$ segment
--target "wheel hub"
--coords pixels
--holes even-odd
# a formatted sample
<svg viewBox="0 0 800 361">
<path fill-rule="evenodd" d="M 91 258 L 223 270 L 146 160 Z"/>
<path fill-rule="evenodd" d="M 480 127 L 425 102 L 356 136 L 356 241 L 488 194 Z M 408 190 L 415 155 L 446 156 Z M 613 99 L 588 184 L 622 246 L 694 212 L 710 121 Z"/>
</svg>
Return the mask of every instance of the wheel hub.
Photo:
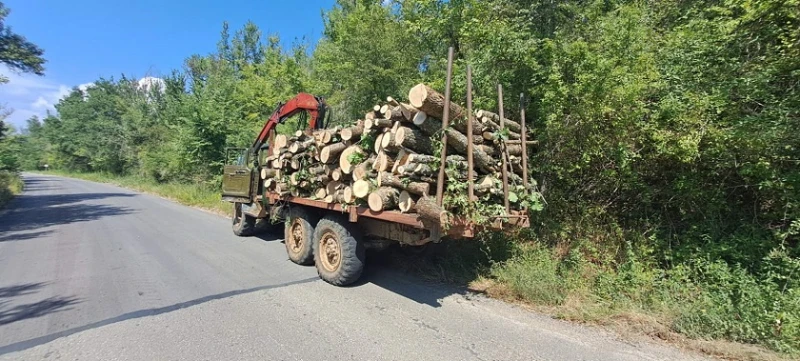
<svg viewBox="0 0 800 361">
<path fill-rule="evenodd" d="M 288 240 L 290 247 L 293 252 L 299 252 L 302 248 L 305 238 L 305 232 L 302 225 L 300 220 L 296 220 L 292 222 L 290 230 L 290 239 Z"/>
<path fill-rule="evenodd" d="M 325 233 L 320 241 L 320 258 L 325 269 L 332 272 L 338 269 L 341 259 L 341 251 L 339 243 L 334 235 L 330 233 Z"/>
<path fill-rule="evenodd" d="M 234 225 L 238 225 L 242 221 L 242 217 L 241 213 L 242 213 L 241 207 L 239 204 L 235 204 L 233 208 L 233 221 Z"/>
</svg>

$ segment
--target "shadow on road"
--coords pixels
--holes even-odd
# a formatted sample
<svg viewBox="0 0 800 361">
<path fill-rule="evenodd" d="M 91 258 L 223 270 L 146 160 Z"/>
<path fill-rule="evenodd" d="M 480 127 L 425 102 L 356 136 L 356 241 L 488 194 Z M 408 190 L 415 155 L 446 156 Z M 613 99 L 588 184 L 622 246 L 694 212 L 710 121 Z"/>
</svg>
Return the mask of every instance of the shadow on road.
<svg viewBox="0 0 800 361">
<path fill-rule="evenodd" d="M 33 239 L 47 235 L 53 233 L 52 229 L 45 231 L 37 231 L 25 233 L 14 232 L 6 235 L 0 236 L 0 243 L 5 242 L 16 241 L 20 241 L 24 240 Z"/>
<path fill-rule="evenodd" d="M 367 263 L 360 279 L 349 287 L 360 287 L 368 284 L 372 284 L 421 304 L 428 305 L 432 307 L 441 307 L 441 299 L 458 294 L 463 295 L 468 293 L 466 287 L 447 283 L 427 281 L 421 278 L 419 273 L 410 272 L 397 265 L 399 247 L 393 247 L 379 252 L 369 252 L 367 256 Z M 273 242 L 277 241 L 283 244 L 283 230 L 276 228 L 258 233 L 254 237 L 266 242 Z M 411 256 L 416 258 L 415 262 L 424 262 L 430 264 L 435 262 L 428 256 L 420 254 Z M 409 255 L 403 257 L 408 260 Z M 296 267 L 302 266 L 292 265 Z"/>
<path fill-rule="evenodd" d="M 36 302 L 24 304 L 19 304 L 12 307 L 5 306 L 10 304 L 12 299 L 23 296 L 32 295 L 46 285 L 46 283 L 38 283 L 29 283 L 0 287 L 0 326 L 27 319 L 40 317 L 49 314 L 69 309 L 69 306 L 79 303 L 79 299 L 75 297 L 51 297 Z"/>
<path fill-rule="evenodd" d="M 35 233 L 23 234 L 7 234 L 11 232 L 15 232 L 38 229 L 49 226 L 96 220 L 105 217 L 132 213 L 131 209 L 124 207 L 92 203 L 91 201 L 102 200 L 115 197 L 133 197 L 137 194 L 121 193 L 79 193 L 75 194 L 60 194 L 50 195 L 24 194 L 15 199 L 8 212 L 0 216 L 0 242 L 29 239 L 44 235 Z"/>
<path fill-rule="evenodd" d="M 46 285 L 46 283 L 38 282 L 40 283 L 32 283 L 20 284 L 12 286 L 0 287 L 0 299 L 9 298 L 30 294 Z"/>
<path fill-rule="evenodd" d="M 51 297 L 37 302 L 19 305 L 6 309 L 0 307 L 0 325 L 4 325 L 23 320 L 40 317 L 52 313 L 67 310 L 69 306 L 80 302 L 79 298 L 71 297 Z"/>
<path fill-rule="evenodd" d="M 192 300 L 158 308 L 145 309 L 127 313 L 121 315 L 96 322 L 43 336 L 7 345 L 0 346 L 0 355 L 19 351 L 47 343 L 56 339 L 84 331 L 131 319 L 157 315 L 216 300 L 243 294 L 285 287 L 300 284 L 314 282 L 319 280 L 315 277 L 285 283 L 268 285 L 263 286 L 225 292 L 207 296 Z M 74 299 L 47 299 L 55 302 L 50 305 L 64 307 L 81 301 Z M 0 325 L 3 325 L 3 316 L 0 312 Z M 36 311 L 36 308 L 30 308 L 29 311 Z M 44 308 L 48 305 L 44 304 L 39 307 Z"/>
</svg>

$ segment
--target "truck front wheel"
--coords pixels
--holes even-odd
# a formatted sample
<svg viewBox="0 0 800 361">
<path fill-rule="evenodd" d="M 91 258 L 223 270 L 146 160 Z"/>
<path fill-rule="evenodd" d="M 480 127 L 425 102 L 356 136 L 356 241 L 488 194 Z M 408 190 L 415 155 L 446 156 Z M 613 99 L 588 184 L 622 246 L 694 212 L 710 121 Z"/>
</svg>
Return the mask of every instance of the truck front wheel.
<svg viewBox="0 0 800 361">
<path fill-rule="evenodd" d="M 314 261 L 313 244 L 314 228 L 319 218 L 313 215 L 305 209 L 301 207 L 291 207 L 285 225 L 284 241 L 289 259 L 295 263 L 301 265 L 311 265 Z"/>
<path fill-rule="evenodd" d="M 251 236 L 255 234 L 256 226 L 256 218 L 243 213 L 242 204 L 238 202 L 233 204 L 232 225 L 233 233 L 238 236 Z"/>
<path fill-rule="evenodd" d="M 347 285 L 357 281 L 363 270 L 365 262 L 365 249 L 363 243 L 344 225 L 344 221 L 340 221 L 338 217 L 326 216 L 318 222 L 313 236 L 314 257 L 315 263 L 319 276 L 328 283 L 339 286 Z"/>
</svg>

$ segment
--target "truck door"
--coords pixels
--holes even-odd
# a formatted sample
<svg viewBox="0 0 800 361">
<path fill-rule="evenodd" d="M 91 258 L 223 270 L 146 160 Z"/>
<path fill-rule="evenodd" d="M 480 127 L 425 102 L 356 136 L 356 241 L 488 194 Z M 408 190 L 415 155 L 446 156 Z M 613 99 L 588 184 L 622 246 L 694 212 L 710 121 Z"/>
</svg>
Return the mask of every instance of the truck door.
<svg viewBox="0 0 800 361">
<path fill-rule="evenodd" d="M 253 176 L 251 168 L 248 161 L 248 150 L 243 148 L 232 148 L 226 150 L 226 162 L 224 166 L 224 170 L 222 186 L 222 197 L 248 198 L 248 203 L 251 195 Z"/>
</svg>

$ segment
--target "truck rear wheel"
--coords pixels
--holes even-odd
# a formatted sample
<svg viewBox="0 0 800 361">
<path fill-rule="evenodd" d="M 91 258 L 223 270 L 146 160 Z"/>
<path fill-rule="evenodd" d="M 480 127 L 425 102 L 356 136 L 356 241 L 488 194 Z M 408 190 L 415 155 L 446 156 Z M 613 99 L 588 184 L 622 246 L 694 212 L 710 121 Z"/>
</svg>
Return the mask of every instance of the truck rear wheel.
<svg viewBox="0 0 800 361">
<path fill-rule="evenodd" d="M 233 204 L 232 225 L 233 233 L 238 236 L 251 236 L 255 234 L 256 226 L 256 218 L 243 213 L 242 204 L 238 202 Z"/>
<path fill-rule="evenodd" d="M 314 261 L 313 244 L 314 227 L 319 219 L 318 216 L 313 215 L 305 209 L 301 207 L 291 207 L 289 214 L 285 223 L 284 241 L 289 259 L 295 263 L 301 265 L 311 265 Z"/>
<path fill-rule="evenodd" d="M 338 217 L 326 216 L 319 221 L 314 232 L 313 241 L 315 265 L 321 278 L 327 282 L 339 286 L 347 285 L 357 281 L 363 271 L 365 260 L 365 248 L 363 244 L 351 230 L 346 227 L 344 221 L 340 221 Z"/>
</svg>

